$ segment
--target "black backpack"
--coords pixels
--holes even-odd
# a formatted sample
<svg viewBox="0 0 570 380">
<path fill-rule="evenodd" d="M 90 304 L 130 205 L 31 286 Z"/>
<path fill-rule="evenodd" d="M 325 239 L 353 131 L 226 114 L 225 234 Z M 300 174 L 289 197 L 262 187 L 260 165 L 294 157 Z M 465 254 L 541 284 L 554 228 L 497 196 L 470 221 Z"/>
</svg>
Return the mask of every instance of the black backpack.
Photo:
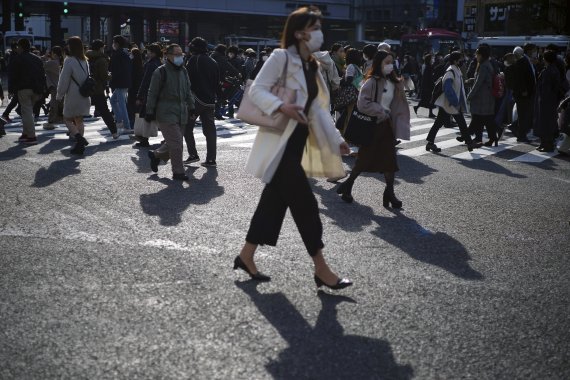
<svg viewBox="0 0 570 380">
<path fill-rule="evenodd" d="M 44 67 L 42 62 L 38 57 L 35 66 L 32 70 L 32 79 L 33 77 L 32 91 L 36 94 L 41 95 L 45 95 L 47 89 L 46 76 Z"/>
<path fill-rule="evenodd" d="M 95 89 L 96 83 L 95 79 L 91 76 L 89 69 L 89 65 L 87 65 L 88 69 L 85 71 L 78 58 L 76 58 L 81 68 L 87 75 L 87 77 L 85 81 L 81 84 L 78 83 L 71 75 L 71 79 L 78 85 L 80 94 L 84 97 L 90 97 L 94 95 L 95 93 Z"/>
<path fill-rule="evenodd" d="M 431 104 L 434 104 L 437 99 L 444 93 L 443 84 L 443 79 L 445 75 L 445 72 L 442 76 L 437 79 L 434 85 L 434 88 L 432 92 L 431 99 Z M 455 74 L 453 70 L 450 70 L 452 73 L 455 78 Z"/>
</svg>

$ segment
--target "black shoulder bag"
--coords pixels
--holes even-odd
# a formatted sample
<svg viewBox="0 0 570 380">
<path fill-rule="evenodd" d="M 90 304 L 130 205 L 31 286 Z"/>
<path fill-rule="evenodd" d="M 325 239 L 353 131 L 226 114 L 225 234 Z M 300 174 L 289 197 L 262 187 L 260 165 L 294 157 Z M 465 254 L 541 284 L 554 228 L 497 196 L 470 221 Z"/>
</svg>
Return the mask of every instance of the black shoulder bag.
<svg viewBox="0 0 570 380">
<path fill-rule="evenodd" d="M 86 72 L 85 70 L 81 64 L 80 60 L 76 57 L 77 62 L 78 61 L 79 65 L 83 71 L 87 74 L 87 77 L 83 84 L 79 84 L 71 74 L 71 79 L 76 83 L 79 88 L 79 90 L 80 94 L 84 97 L 90 97 L 94 95 L 95 94 L 95 90 L 96 82 L 94 78 L 91 75 L 89 71 L 89 65 L 87 65 L 88 68 Z"/>
</svg>

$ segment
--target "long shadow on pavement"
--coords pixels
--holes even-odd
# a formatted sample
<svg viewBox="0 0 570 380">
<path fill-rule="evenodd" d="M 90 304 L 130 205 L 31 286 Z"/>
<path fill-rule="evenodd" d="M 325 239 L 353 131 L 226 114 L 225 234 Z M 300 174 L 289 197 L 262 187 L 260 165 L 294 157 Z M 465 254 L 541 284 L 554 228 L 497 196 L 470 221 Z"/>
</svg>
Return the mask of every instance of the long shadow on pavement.
<svg viewBox="0 0 570 380">
<path fill-rule="evenodd" d="M 458 277 L 468 280 L 480 280 L 484 278 L 482 274 L 470 267 L 469 262 L 471 258 L 465 247 L 457 240 L 445 233 L 439 232 L 434 233 L 424 228 L 415 220 L 406 216 L 399 211 L 392 209 L 393 216 L 387 217 L 376 215 L 371 215 L 371 219 L 379 225 L 373 233 L 376 236 L 397 247 L 414 259 L 428 264 L 437 266 Z"/>
<path fill-rule="evenodd" d="M 36 172 L 34 182 L 31 187 L 47 187 L 64 178 L 71 175 L 75 175 L 81 173 L 78 159 L 83 158 L 80 156 L 76 156 L 74 157 L 52 162 L 48 168 L 41 168 Z"/>
<path fill-rule="evenodd" d="M 509 177 L 522 179 L 527 177 L 523 175 L 515 173 L 493 161 L 484 159 L 474 160 L 465 160 L 454 158 L 452 159 L 459 161 L 463 165 L 468 168 L 476 170 L 480 170 L 502 175 L 505 175 Z"/>
<path fill-rule="evenodd" d="M 207 204 L 213 199 L 224 194 L 224 187 L 219 185 L 217 181 L 218 173 L 216 169 L 208 169 L 203 176 L 199 180 L 193 177 L 187 182 L 177 181 L 165 178 L 158 178 L 158 176 L 153 174 L 149 179 L 158 181 L 167 185 L 166 187 L 156 193 L 140 195 L 140 202 L 143 212 L 148 215 L 160 217 L 160 224 L 166 226 L 175 226 L 182 222 L 182 215 L 191 204 Z M 192 176 L 197 167 L 192 167 L 188 169 L 188 175 Z"/>
<path fill-rule="evenodd" d="M 343 302 L 356 303 L 351 297 L 327 294 L 321 291 L 318 294 L 322 307 L 314 328 L 309 324 L 282 293 L 262 294 L 257 289 L 258 282 L 250 281 L 242 282 L 236 281 L 236 286 L 243 290 L 251 299 L 260 312 L 279 333 L 288 344 L 287 348 L 280 353 L 277 359 L 267 364 L 266 368 L 274 379 L 291 379 L 295 378 L 312 379 L 339 379 L 343 378 L 380 379 L 412 379 L 414 370 L 408 365 L 400 365 L 396 362 L 389 342 L 384 340 L 354 335 L 345 335 L 344 330 L 337 317 L 337 305 Z"/>
</svg>

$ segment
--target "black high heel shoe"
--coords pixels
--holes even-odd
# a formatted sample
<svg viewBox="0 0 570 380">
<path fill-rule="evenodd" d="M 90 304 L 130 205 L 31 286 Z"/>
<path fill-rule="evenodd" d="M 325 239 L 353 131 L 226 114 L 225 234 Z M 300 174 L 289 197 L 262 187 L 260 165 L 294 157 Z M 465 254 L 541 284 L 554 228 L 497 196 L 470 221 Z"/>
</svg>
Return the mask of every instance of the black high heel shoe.
<svg viewBox="0 0 570 380">
<path fill-rule="evenodd" d="M 403 204 L 403 202 L 398 199 L 397 198 L 394 193 L 390 193 L 384 192 L 383 197 L 383 206 L 387 208 L 388 207 L 389 207 L 391 202 L 393 208 L 402 208 Z"/>
<path fill-rule="evenodd" d="M 317 288 L 319 288 L 323 286 L 323 285 L 329 288 L 329 289 L 338 290 L 343 289 L 345 288 L 353 285 L 353 282 L 348 279 L 343 278 L 339 278 L 336 283 L 337 284 L 331 285 L 329 285 L 324 282 L 316 275 L 314 275 L 314 280 L 316 284 Z"/>
<path fill-rule="evenodd" d="M 413 108 L 416 115 L 417 117 L 417 112 L 419 108 L 419 106 L 414 106 Z"/>
<path fill-rule="evenodd" d="M 251 278 L 253 280 L 261 282 L 267 282 L 271 280 L 271 277 L 265 275 L 258 271 L 258 272 L 254 274 L 250 272 L 250 271 L 245 264 L 241 259 L 239 255 L 235 258 L 234 262 L 234 266 L 233 269 L 235 270 L 239 268 L 240 269 L 244 270 Z"/>
</svg>

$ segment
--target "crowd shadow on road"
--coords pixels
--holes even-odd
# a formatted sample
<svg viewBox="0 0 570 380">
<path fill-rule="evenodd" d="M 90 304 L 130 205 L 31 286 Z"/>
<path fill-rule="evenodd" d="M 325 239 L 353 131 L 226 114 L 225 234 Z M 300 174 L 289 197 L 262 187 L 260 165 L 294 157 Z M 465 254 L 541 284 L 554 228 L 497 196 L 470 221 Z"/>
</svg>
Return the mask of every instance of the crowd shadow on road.
<svg viewBox="0 0 570 380">
<path fill-rule="evenodd" d="M 361 378 L 366 379 L 411 379 L 414 371 L 410 365 L 399 365 L 396 361 L 389 342 L 379 339 L 353 335 L 345 335 L 343 327 L 338 321 L 337 306 L 343 302 L 356 303 L 351 297 L 328 294 L 319 290 L 318 297 L 322 305 L 315 327 L 310 325 L 295 308 L 283 293 L 262 294 L 257 289 L 258 283 L 250 280 L 243 282 L 236 281 L 236 286 L 247 294 L 261 313 L 288 344 L 287 348 L 280 352 L 277 359 L 266 364 L 266 369 L 274 379 L 292 379 L 296 378 L 323 379 Z"/>
<path fill-rule="evenodd" d="M 439 267 L 456 276 L 468 280 L 482 280 L 484 276 L 469 265 L 471 257 L 461 242 L 443 232 L 432 232 L 424 228 L 415 220 L 406 216 L 398 210 L 392 209 L 392 216 L 371 215 L 371 219 L 379 225 L 372 234 L 397 247 L 416 260 Z"/>
<path fill-rule="evenodd" d="M 166 226 L 174 226 L 180 224 L 182 220 L 182 216 L 191 204 L 197 205 L 206 204 L 213 199 L 224 194 L 224 187 L 219 185 L 217 180 L 218 174 L 217 169 L 207 169 L 200 179 L 194 178 L 194 172 L 199 169 L 196 167 L 191 167 L 186 171 L 191 180 L 186 182 L 173 180 L 169 178 L 159 178 L 157 174 L 150 175 L 149 180 L 157 181 L 166 185 L 162 190 L 152 194 L 140 194 L 140 202 L 143 212 L 148 215 L 160 217 L 160 224 Z"/>
<path fill-rule="evenodd" d="M 527 178 L 525 175 L 518 174 L 513 172 L 505 167 L 491 160 L 479 159 L 481 160 L 465 160 L 458 158 L 450 157 L 457 161 L 462 165 L 470 169 L 484 171 L 492 173 L 520 179 Z"/>
<path fill-rule="evenodd" d="M 51 186 L 58 181 L 64 178 L 72 175 L 76 175 L 81 173 L 79 166 L 81 156 L 75 156 L 70 159 L 68 158 L 52 162 L 49 167 L 45 168 L 43 167 L 36 171 L 34 182 L 31 186 L 39 188 Z"/>
</svg>

